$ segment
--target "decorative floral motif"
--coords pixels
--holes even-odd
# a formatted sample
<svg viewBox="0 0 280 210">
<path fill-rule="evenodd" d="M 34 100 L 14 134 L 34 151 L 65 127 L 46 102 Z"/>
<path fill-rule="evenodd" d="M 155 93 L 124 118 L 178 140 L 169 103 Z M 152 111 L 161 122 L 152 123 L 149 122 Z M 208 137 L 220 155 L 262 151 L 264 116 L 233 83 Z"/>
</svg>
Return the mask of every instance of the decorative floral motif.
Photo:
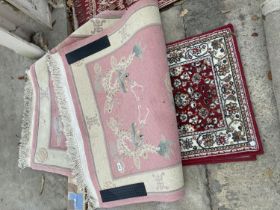
<svg viewBox="0 0 280 210">
<path fill-rule="evenodd" d="M 128 88 L 128 82 L 129 78 L 128 68 L 131 64 L 133 62 L 134 58 L 139 56 L 142 52 L 140 48 L 140 45 L 137 45 L 137 47 L 135 46 L 132 53 L 128 55 L 128 58 L 122 57 L 119 62 L 113 55 L 111 58 L 111 70 L 107 71 L 105 75 L 102 79 L 102 85 L 104 90 L 106 94 L 105 109 L 105 111 L 110 113 L 112 111 L 114 104 L 114 98 L 116 94 L 120 91 L 124 93 L 127 92 Z M 102 69 L 100 65 L 96 64 L 95 67 L 95 71 L 98 72 L 102 72 Z"/>
<path fill-rule="evenodd" d="M 215 142 L 214 135 L 213 135 L 209 133 L 202 135 L 201 138 L 198 139 L 199 146 L 202 147 L 209 147 L 213 146 Z"/>
<path fill-rule="evenodd" d="M 100 12 L 108 10 L 123 10 L 125 8 L 124 1 L 120 0 L 96 0 L 95 4 L 98 6 L 97 11 Z"/>
<path fill-rule="evenodd" d="M 175 103 L 178 108 L 182 108 L 188 105 L 189 105 L 190 101 L 189 95 L 187 94 L 181 93 L 177 93 L 175 96 Z"/>
<path fill-rule="evenodd" d="M 163 137 L 162 138 L 159 145 L 157 146 L 145 143 L 145 138 L 141 132 L 141 130 L 136 123 L 132 123 L 130 129 L 126 130 L 122 129 L 118 122 L 113 118 L 111 118 L 108 124 L 109 127 L 117 138 L 117 143 L 119 155 L 132 158 L 136 169 L 141 169 L 141 158 L 147 159 L 149 153 L 154 154 L 158 154 L 168 159 L 171 154 L 171 142 Z"/>
<path fill-rule="evenodd" d="M 99 119 L 98 120 L 98 115 L 96 114 L 92 117 L 90 117 L 86 116 L 86 123 L 89 129 L 91 129 L 94 125 L 99 126 L 100 126 Z"/>
<path fill-rule="evenodd" d="M 95 64 L 94 69 L 95 78 L 94 81 L 95 90 L 98 92 L 102 90 L 102 69 L 100 65 L 99 64 Z"/>
<path fill-rule="evenodd" d="M 133 53 L 134 53 L 136 57 L 140 58 L 141 57 L 143 53 L 143 49 L 140 44 L 135 44 L 135 46 L 133 48 Z"/>
<path fill-rule="evenodd" d="M 219 98 L 215 84 L 212 66 L 209 59 L 203 59 L 193 63 L 185 64 L 181 66 L 170 69 L 170 73 L 173 84 L 173 89 L 177 113 L 178 114 L 177 119 L 179 123 L 179 128 L 181 132 L 186 129 L 185 125 L 192 125 L 191 130 L 198 131 L 202 131 L 210 129 L 217 128 L 224 126 L 224 121 L 219 102 Z M 183 86 L 182 82 L 186 82 L 186 86 Z"/>
<path fill-rule="evenodd" d="M 115 185 L 112 181 L 106 181 L 104 185 L 104 189 L 116 188 L 114 187 L 116 187 L 116 183 Z"/>
<path fill-rule="evenodd" d="M 216 141 L 218 145 L 223 145 L 227 144 L 227 140 L 229 140 L 225 137 L 227 136 L 222 134 L 221 135 L 217 135 L 216 137 Z"/>
<path fill-rule="evenodd" d="M 182 84 L 181 81 L 182 80 L 176 79 L 175 78 L 173 85 L 173 86 L 177 88 L 178 87 Z"/>
<path fill-rule="evenodd" d="M 48 153 L 47 149 L 42 147 L 42 148 L 39 149 L 35 157 L 36 160 L 41 163 L 45 162 L 48 158 Z"/>
<path fill-rule="evenodd" d="M 119 33 L 121 37 L 121 42 L 123 43 L 124 42 L 131 36 L 128 30 L 127 25 L 125 25 L 119 30 L 118 34 Z"/>
<path fill-rule="evenodd" d="M 55 122 L 54 123 L 56 124 L 54 124 L 57 136 L 56 134 L 57 141 L 56 139 L 56 144 L 60 146 L 63 143 L 62 138 L 65 138 L 63 130 L 63 125 L 62 120 L 60 116 L 58 116 L 55 118 Z"/>
<path fill-rule="evenodd" d="M 168 56 L 167 56 L 169 63 L 175 63 L 180 62 L 182 57 L 184 57 L 184 51 L 185 53 L 184 49 L 176 48 L 174 49 L 173 50 L 168 52 Z M 174 67 L 180 70 L 181 69 L 180 65 L 179 67 Z M 172 76 L 172 72 L 173 72 L 171 69 L 171 74 Z"/>
<path fill-rule="evenodd" d="M 144 107 L 146 108 L 145 111 L 143 111 L 141 110 L 143 109 L 141 105 L 138 105 L 138 121 L 141 126 L 141 127 L 145 125 L 147 120 L 150 113 L 150 109 L 148 107 Z M 144 114 L 142 113 L 144 112 Z"/>
<path fill-rule="evenodd" d="M 143 85 L 138 84 L 136 81 L 132 81 L 130 87 L 130 89 L 136 100 L 136 101 L 140 101 L 141 97 L 141 95 L 143 95 L 144 88 Z M 140 95 L 139 93 L 140 91 Z"/>
<path fill-rule="evenodd" d="M 103 31 L 103 25 L 105 22 L 105 20 L 104 19 L 100 19 L 94 18 L 96 19 L 91 19 L 91 23 L 93 24 L 93 31 L 92 29 L 91 34 L 95 34 L 99 33 Z"/>
<path fill-rule="evenodd" d="M 236 103 L 231 102 L 228 104 L 226 104 L 226 110 L 228 114 L 229 115 L 230 115 L 234 114 L 238 112 L 238 108 Z"/>
<path fill-rule="evenodd" d="M 183 67 L 181 66 L 177 66 L 179 67 L 175 67 L 171 69 L 170 70 L 170 75 L 174 77 L 176 77 L 180 75 L 180 73 L 181 75 L 183 71 Z M 188 78 L 189 80 L 189 77 Z"/>
<path fill-rule="evenodd" d="M 182 142 L 181 147 L 184 149 L 189 149 L 193 147 L 193 143 L 192 139 L 187 139 L 187 140 Z"/>
<path fill-rule="evenodd" d="M 81 67 L 83 64 L 84 66 L 84 64 L 83 60 L 80 60 L 72 64 L 73 65 L 76 67 Z"/>
<path fill-rule="evenodd" d="M 158 174 L 153 174 L 153 177 L 157 187 L 156 189 L 160 191 L 167 190 L 169 189 L 165 184 L 163 180 L 163 179 L 165 175 L 165 174 L 166 173 L 162 172 Z"/>
<path fill-rule="evenodd" d="M 50 94 L 48 89 L 46 89 L 40 88 L 40 98 L 43 99 L 44 98 L 49 99 L 50 95 L 48 94 Z"/>
</svg>

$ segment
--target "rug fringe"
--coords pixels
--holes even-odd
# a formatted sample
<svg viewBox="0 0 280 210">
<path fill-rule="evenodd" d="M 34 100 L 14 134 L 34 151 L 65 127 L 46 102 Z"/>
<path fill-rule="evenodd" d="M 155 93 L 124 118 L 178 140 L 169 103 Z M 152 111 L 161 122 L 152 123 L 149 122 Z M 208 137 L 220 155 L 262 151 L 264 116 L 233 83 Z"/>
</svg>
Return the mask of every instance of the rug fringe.
<svg viewBox="0 0 280 210">
<path fill-rule="evenodd" d="M 51 74 L 51 78 L 53 82 L 55 95 L 58 105 L 59 112 L 62 119 L 64 134 L 66 137 L 67 146 L 67 150 L 70 160 L 72 171 L 73 176 L 76 178 L 79 189 L 86 189 L 89 193 L 91 195 L 88 201 L 95 207 L 96 201 L 92 196 L 96 193 L 91 192 L 91 190 L 87 187 L 85 175 L 84 175 L 82 166 L 81 159 L 79 152 L 79 146 L 77 143 L 77 134 L 74 130 L 76 126 L 74 125 L 73 120 L 75 118 L 70 116 L 74 111 L 71 105 L 70 94 L 68 87 L 67 81 L 63 75 L 63 67 L 59 65 L 57 61 L 49 54 L 47 54 L 47 63 L 48 69 Z"/>
<path fill-rule="evenodd" d="M 24 109 L 22 117 L 21 129 L 21 137 L 19 145 L 19 150 L 18 167 L 22 169 L 23 169 L 29 166 L 30 164 L 31 153 L 30 149 L 31 145 L 31 127 L 32 123 L 33 103 L 33 90 L 31 81 L 29 77 L 28 71 L 26 71 L 27 80 L 25 84 L 24 91 Z"/>
</svg>

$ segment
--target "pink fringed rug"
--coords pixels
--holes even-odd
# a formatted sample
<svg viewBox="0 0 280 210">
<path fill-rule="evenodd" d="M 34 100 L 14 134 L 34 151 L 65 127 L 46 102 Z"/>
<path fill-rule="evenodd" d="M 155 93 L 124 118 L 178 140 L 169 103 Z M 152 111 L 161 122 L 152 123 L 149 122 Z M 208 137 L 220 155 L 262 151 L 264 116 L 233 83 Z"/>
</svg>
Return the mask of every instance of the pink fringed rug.
<svg viewBox="0 0 280 210">
<path fill-rule="evenodd" d="M 33 65 L 27 73 L 27 81 L 25 89 L 25 106 L 22 127 L 22 134 L 19 153 L 19 161 L 18 163 L 20 168 L 31 167 L 32 169 L 56 173 L 66 176 L 71 175 L 71 169 L 67 156 L 66 138 L 63 132 L 63 127 L 60 115 L 58 109 L 57 100 L 54 95 L 54 89 L 52 80 L 51 80 L 47 65 L 47 56 L 44 56 Z"/>
<path fill-rule="evenodd" d="M 166 48 L 157 1 L 151 0 L 142 0 L 135 3 L 127 10 L 114 23 L 100 20 L 103 26 L 107 24 L 107 28 L 92 28 L 88 31 L 91 35 L 95 30 L 100 32 L 81 39 L 77 32 L 73 38 L 65 41 L 48 56 L 49 69 L 53 83 L 64 130 L 68 143 L 68 150 L 78 185 L 86 189 L 91 203 L 94 207 L 107 208 L 129 204 L 153 201 L 171 202 L 182 198 L 184 194 L 183 185 L 184 187 L 180 150 L 173 98 L 169 91 L 172 87 L 165 81 L 170 80 L 166 56 Z"/>
</svg>

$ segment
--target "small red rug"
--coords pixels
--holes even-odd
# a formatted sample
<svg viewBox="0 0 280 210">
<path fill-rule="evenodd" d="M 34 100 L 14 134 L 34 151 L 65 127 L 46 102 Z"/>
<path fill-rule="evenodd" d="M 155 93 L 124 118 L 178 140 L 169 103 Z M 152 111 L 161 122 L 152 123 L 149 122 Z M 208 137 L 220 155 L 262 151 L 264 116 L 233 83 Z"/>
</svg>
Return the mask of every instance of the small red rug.
<svg viewBox="0 0 280 210">
<path fill-rule="evenodd" d="M 73 0 L 74 7 L 75 11 L 75 15 L 77 19 L 78 25 L 79 26 L 83 25 L 85 23 L 90 19 L 96 15 L 104 11 L 111 10 L 123 10 L 139 0 Z M 162 8 L 173 3 L 179 0 L 158 0 L 159 6 L 159 8 Z"/>
<path fill-rule="evenodd" d="M 176 109 L 182 155 L 184 164 L 212 163 L 233 161 L 250 160 L 255 160 L 257 154 L 262 154 L 263 150 L 254 116 L 244 75 L 240 57 L 234 32 L 232 25 L 228 25 L 212 31 L 196 36 L 172 43 L 168 45 L 168 60 L 170 68 L 170 73 Z"/>
</svg>

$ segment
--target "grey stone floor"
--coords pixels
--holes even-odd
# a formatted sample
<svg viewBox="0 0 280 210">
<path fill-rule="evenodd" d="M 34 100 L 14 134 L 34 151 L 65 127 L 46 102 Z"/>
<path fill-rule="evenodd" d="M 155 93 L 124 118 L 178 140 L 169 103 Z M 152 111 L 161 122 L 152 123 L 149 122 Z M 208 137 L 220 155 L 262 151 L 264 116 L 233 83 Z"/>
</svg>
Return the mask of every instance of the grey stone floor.
<svg viewBox="0 0 280 210">
<path fill-rule="evenodd" d="M 17 168 L 18 150 L 18 146 L 21 130 L 21 119 L 23 108 L 23 95 L 24 81 L 22 77 L 25 71 L 34 61 L 24 58 L 5 48 L 0 46 L 0 134 L 0 178 L 1 182 L 0 187 L 0 210 L 67 210 L 67 178 L 62 176 L 25 169 L 21 171 Z M 50 47 L 53 47 L 67 36 L 67 31 L 65 14 L 63 8 L 55 11 L 53 15 L 56 20 L 53 31 L 47 31 L 46 34 Z M 45 177 L 45 185 L 43 193 L 40 196 L 42 177 Z"/>
<path fill-rule="evenodd" d="M 157 203 L 141 204 L 117 208 L 114 210 L 174 210 L 280 210 L 280 166 L 278 162 L 280 158 L 280 139 L 278 114 L 272 88 L 272 83 L 268 76 L 269 66 L 267 55 L 263 23 L 260 7 L 261 0 L 184 0 L 177 3 L 172 7 L 162 12 L 162 16 L 167 42 L 172 41 L 203 32 L 231 22 L 235 27 L 245 73 L 259 129 L 264 145 L 265 155 L 259 157 L 256 162 L 248 162 L 193 166 L 184 168 L 186 188 L 186 195 L 184 199 L 175 203 Z M 1 134 L 0 141 L 0 210 L 62 210 L 66 208 L 67 179 L 61 176 L 25 169 L 21 173 L 17 167 L 17 145 L 19 140 L 21 115 L 23 103 L 23 89 L 24 81 L 17 78 L 24 74 L 24 69 L 28 67 L 33 61 L 23 58 L 4 48 L 0 47 L 0 95 L 1 99 L 0 108 L 0 130 Z M 48 37 L 52 46 L 65 37 L 66 30 L 59 24 L 64 21 L 59 11 L 54 17 L 58 18 L 54 31 Z M 43 175 L 46 179 L 45 188 L 42 195 L 40 195 L 41 180 Z M 188 12 L 184 17 L 180 17 L 180 12 L 186 8 Z"/>
</svg>

